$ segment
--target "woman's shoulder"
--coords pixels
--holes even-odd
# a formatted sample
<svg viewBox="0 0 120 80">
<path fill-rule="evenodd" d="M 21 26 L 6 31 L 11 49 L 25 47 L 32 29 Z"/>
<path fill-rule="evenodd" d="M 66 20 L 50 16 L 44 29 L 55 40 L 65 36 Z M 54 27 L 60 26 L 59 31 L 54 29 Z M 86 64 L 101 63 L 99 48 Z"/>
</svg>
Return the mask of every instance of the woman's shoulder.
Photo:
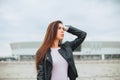
<svg viewBox="0 0 120 80">
<path fill-rule="evenodd" d="M 64 47 L 70 46 L 70 42 L 68 41 L 65 42 L 61 45 L 64 46 L 66 46 Z"/>
</svg>

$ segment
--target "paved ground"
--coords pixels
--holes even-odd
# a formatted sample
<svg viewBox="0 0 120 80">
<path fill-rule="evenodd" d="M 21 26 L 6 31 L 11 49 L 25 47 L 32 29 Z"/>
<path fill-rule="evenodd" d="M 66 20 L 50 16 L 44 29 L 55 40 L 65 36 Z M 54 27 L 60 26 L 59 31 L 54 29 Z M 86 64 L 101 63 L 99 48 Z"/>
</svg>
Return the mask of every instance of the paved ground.
<svg viewBox="0 0 120 80">
<path fill-rule="evenodd" d="M 120 64 L 120 61 L 102 61 L 104 62 L 100 61 L 94 61 L 90 62 L 92 61 L 81 62 L 77 61 L 79 62 L 76 62 L 79 75 L 79 78 L 76 80 L 120 80 L 120 66 L 119 68 Z"/>
<path fill-rule="evenodd" d="M 78 61 L 77 59 L 76 64 L 79 75 L 80 76 L 76 79 L 79 80 L 120 80 L 120 63 L 119 59 L 118 61 Z M 35 69 L 34 62 L 0 62 L 0 80 L 36 80 L 36 73 Z"/>
</svg>

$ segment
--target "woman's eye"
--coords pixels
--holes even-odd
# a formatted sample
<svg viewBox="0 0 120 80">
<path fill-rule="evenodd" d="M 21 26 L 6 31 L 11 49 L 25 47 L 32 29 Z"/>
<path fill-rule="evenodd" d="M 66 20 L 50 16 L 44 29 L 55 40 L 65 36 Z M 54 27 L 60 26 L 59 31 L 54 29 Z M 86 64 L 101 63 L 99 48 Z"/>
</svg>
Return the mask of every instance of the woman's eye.
<svg viewBox="0 0 120 80">
<path fill-rule="evenodd" d="M 64 30 L 64 28 L 62 27 L 58 27 L 59 31 L 60 29 Z"/>
<path fill-rule="evenodd" d="M 65 30 L 64 27 L 61 29 Z"/>
<path fill-rule="evenodd" d="M 61 29 L 61 27 L 57 28 L 60 29 Z"/>
</svg>

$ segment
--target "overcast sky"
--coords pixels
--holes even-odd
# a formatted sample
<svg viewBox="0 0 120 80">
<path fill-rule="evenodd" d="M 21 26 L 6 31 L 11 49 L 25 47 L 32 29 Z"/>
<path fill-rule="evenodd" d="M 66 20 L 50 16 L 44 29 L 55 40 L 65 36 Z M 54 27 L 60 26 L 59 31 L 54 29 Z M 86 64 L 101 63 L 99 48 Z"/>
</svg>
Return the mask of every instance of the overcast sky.
<svg viewBox="0 0 120 80">
<path fill-rule="evenodd" d="M 48 24 L 52 21 L 57 20 L 62 20 L 64 24 L 68 24 L 80 29 L 81 29 L 87 32 L 88 35 L 87 36 L 86 41 L 120 41 L 120 0 L 0 0 L 0 44 L 6 44 L 14 42 L 33 41 L 42 41 L 44 37 Z M 66 33 L 65 37 L 65 41 L 66 40 L 72 39 L 71 35 L 70 35 Z"/>
</svg>

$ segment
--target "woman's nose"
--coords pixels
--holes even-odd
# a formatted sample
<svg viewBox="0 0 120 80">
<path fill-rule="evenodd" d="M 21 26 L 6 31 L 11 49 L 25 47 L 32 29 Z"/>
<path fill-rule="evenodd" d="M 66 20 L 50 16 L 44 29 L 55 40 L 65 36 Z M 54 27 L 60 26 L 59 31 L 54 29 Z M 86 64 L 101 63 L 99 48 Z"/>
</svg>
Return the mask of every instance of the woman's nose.
<svg viewBox="0 0 120 80">
<path fill-rule="evenodd" d="M 64 33 L 64 30 L 62 28 L 61 31 L 62 32 Z"/>
</svg>

